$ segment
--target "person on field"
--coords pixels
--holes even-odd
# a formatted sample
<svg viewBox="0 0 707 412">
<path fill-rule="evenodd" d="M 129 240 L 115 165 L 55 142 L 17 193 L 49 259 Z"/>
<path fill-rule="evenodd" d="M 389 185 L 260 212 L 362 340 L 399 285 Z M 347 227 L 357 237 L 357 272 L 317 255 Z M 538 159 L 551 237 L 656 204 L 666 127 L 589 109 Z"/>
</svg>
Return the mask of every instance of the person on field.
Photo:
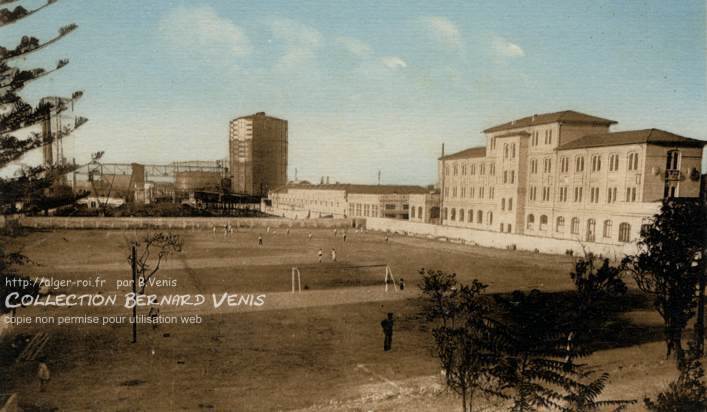
<svg viewBox="0 0 707 412">
<path fill-rule="evenodd" d="M 333 247 L 331 250 L 331 258 L 332 262 L 335 262 L 336 260 L 336 251 Z"/>
<path fill-rule="evenodd" d="M 50 373 L 47 363 L 46 365 L 46 360 L 43 356 L 39 361 L 38 367 L 37 374 L 40 384 L 40 391 L 43 392 L 45 391 L 50 379 Z"/>
<path fill-rule="evenodd" d="M 343 241 L 346 242 L 347 238 L 347 233 L 348 232 L 344 231 L 343 236 Z"/>
<path fill-rule="evenodd" d="M 381 321 L 381 326 L 383 330 L 384 334 L 384 351 L 390 351 L 392 348 L 392 339 L 394 322 L 393 317 L 393 313 L 388 312 L 387 318 Z"/>
<path fill-rule="evenodd" d="M 399 288 L 402 292 L 405 288 L 405 282 L 403 278 L 401 278 L 399 282 Z"/>
<path fill-rule="evenodd" d="M 323 252 L 321 248 L 318 251 L 318 262 L 321 263 L 322 261 L 323 256 Z"/>
<path fill-rule="evenodd" d="M 263 246 L 263 239 L 261 235 L 259 235 L 258 238 L 258 246 Z"/>
<path fill-rule="evenodd" d="M 312 232 L 309 232 L 308 235 L 308 240 L 311 241 L 312 239 Z"/>
</svg>

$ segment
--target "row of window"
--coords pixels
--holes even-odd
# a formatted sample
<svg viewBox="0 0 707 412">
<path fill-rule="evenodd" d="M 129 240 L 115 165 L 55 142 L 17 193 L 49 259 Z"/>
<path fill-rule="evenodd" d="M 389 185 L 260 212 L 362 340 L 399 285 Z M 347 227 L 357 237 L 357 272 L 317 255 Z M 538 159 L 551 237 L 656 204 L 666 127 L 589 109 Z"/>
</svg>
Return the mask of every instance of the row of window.
<svg viewBox="0 0 707 412">
<path fill-rule="evenodd" d="M 467 171 L 469 175 L 476 175 L 478 170 L 478 175 L 485 175 L 487 170 L 487 164 L 483 163 L 475 164 L 477 163 L 465 164 L 460 165 L 455 163 L 452 167 L 452 172 L 454 176 L 457 176 L 461 171 L 461 175 L 467 175 Z M 488 169 L 489 175 L 495 175 L 495 163 L 488 163 Z M 450 168 L 448 164 L 445 168 L 445 175 L 449 176 L 450 172 Z"/>
<path fill-rule="evenodd" d="M 586 223 L 585 241 L 596 241 L 596 220 L 589 218 Z M 619 224 L 618 240 L 622 242 L 629 242 L 631 227 L 629 223 L 623 222 Z M 604 239 L 611 239 L 613 235 L 613 224 L 612 220 L 604 220 L 602 235 Z M 570 228 L 570 233 L 576 235 L 580 235 L 580 222 L 579 218 L 575 217 L 571 219 Z M 556 218 L 555 228 L 555 232 L 562 233 L 565 231 L 565 218 L 561 216 Z M 548 228 L 548 219 L 547 215 L 540 215 L 538 229 L 545 232 Z M 530 231 L 535 230 L 535 215 L 529 214 L 526 220 L 526 229 Z"/>
<path fill-rule="evenodd" d="M 479 199 L 484 199 L 486 191 L 484 186 L 479 186 L 477 192 L 476 187 L 469 187 L 467 192 L 467 187 L 451 187 L 451 197 L 454 198 L 460 197 L 461 198 L 466 198 L 468 193 L 469 198 L 473 199 L 477 197 L 477 193 Z M 495 189 L 494 187 L 489 187 L 488 194 L 488 199 L 494 199 Z M 450 198 L 450 187 L 444 187 L 444 198 Z"/>
<path fill-rule="evenodd" d="M 632 152 L 627 155 L 627 171 L 636 171 L 639 167 L 639 156 L 637 152 Z M 666 169 L 671 170 L 678 169 L 680 153 L 676 152 L 669 152 L 668 155 Z M 591 155 L 591 172 L 596 173 L 602 170 L 603 155 L 599 154 Z M 608 157 L 608 166 L 610 172 L 618 171 L 620 162 L 618 154 L 610 154 Z M 583 172 L 585 168 L 585 156 L 577 156 L 574 160 L 574 168 L 575 172 Z M 465 165 L 467 164 L 461 164 L 461 175 L 467 175 L 467 170 L 470 175 L 475 175 L 477 171 L 477 164 Z M 560 158 L 560 173 L 569 173 L 569 158 L 565 156 Z M 504 144 L 504 157 L 515 157 L 515 144 Z M 542 169 L 544 173 L 552 173 L 552 158 L 543 158 Z M 536 175 L 539 171 L 539 159 L 530 159 L 529 165 L 530 173 Z M 486 163 L 480 163 L 478 169 L 479 175 L 485 175 L 486 169 Z M 488 163 L 489 175 L 495 175 L 495 164 Z M 460 170 L 459 165 L 453 164 L 452 171 L 454 176 L 458 175 Z M 449 166 L 445 166 L 445 175 L 449 175 Z M 508 180 L 504 176 L 504 183 Z"/>
<path fill-rule="evenodd" d="M 552 129 L 546 129 L 548 130 L 544 130 L 544 144 L 548 145 L 552 144 Z M 535 130 L 531 136 L 531 145 L 534 146 L 538 146 L 539 144 L 539 138 L 540 134 L 539 131 Z"/>
<path fill-rule="evenodd" d="M 637 202 L 637 188 L 633 186 L 626 188 L 624 202 Z M 606 192 L 606 203 L 615 203 L 618 199 L 617 195 L 618 191 L 618 187 L 609 187 Z M 600 187 L 590 187 L 590 203 L 600 203 Z M 574 187 L 573 202 L 578 203 L 583 202 L 583 187 L 578 186 Z M 563 186 L 558 189 L 558 202 L 568 202 L 568 187 Z M 542 201 L 546 202 L 551 200 L 551 187 L 545 185 L 542 189 Z M 537 201 L 537 186 L 531 186 L 528 191 L 529 201 Z"/>
<path fill-rule="evenodd" d="M 379 216 L 378 211 L 378 204 L 371 204 L 349 203 L 349 216 L 377 217 Z"/>
<path fill-rule="evenodd" d="M 493 224 L 493 212 L 487 210 L 486 216 L 486 220 L 484 223 L 484 214 L 482 210 L 478 210 L 475 212 L 472 208 L 466 211 L 462 208 L 457 209 L 455 208 L 448 209 L 443 207 L 442 215 L 442 219 L 446 221 L 459 222 L 465 222 L 465 216 L 467 223 L 473 223 L 491 225 Z"/>
</svg>

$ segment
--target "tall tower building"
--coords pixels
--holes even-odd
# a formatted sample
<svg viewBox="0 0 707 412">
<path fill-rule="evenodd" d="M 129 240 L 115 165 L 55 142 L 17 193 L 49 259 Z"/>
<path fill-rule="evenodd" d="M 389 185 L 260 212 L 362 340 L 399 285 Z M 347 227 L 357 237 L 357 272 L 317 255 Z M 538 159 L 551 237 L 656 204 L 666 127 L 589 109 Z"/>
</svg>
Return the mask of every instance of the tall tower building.
<svg viewBox="0 0 707 412">
<path fill-rule="evenodd" d="M 288 121 L 265 115 L 264 111 L 256 114 L 237 118 L 231 121 L 229 127 L 229 149 L 232 191 L 236 193 L 260 196 L 266 196 L 269 190 L 285 185 L 287 181 L 288 135 Z"/>
</svg>

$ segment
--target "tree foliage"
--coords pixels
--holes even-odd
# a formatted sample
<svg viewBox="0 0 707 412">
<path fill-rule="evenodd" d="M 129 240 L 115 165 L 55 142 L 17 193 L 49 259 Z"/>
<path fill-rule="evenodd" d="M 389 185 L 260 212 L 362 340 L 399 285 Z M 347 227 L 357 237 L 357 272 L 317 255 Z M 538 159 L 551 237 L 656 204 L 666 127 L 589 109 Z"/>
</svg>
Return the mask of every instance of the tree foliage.
<svg viewBox="0 0 707 412">
<path fill-rule="evenodd" d="M 156 233 L 149 233 L 141 239 L 128 241 L 129 248 L 135 247 L 137 251 L 136 262 L 137 276 L 139 288 L 138 293 L 143 295 L 146 287 L 153 278 L 158 274 L 161 265 L 165 258 L 174 253 L 182 252 L 183 240 L 179 235 L 161 232 Z M 128 262 L 132 264 L 132 254 L 128 258 Z"/>
<path fill-rule="evenodd" d="M 698 259 L 704 248 L 705 213 L 698 199 L 676 198 L 668 199 L 662 204 L 660 212 L 652 218 L 651 222 L 642 228 L 638 254 L 627 256 L 623 262 L 624 269 L 632 274 L 639 289 L 653 297 L 653 305 L 664 321 L 664 333 L 668 356 L 675 353 L 678 362 L 683 355 L 682 335 L 690 319 L 696 314 L 696 289 L 703 266 L 703 259 Z"/>
<path fill-rule="evenodd" d="M 578 290 L 569 300 L 566 295 L 548 294 L 535 289 L 528 293 L 516 291 L 509 296 L 494 296 L 493 300 L 483 295 L 487 286 L 474 279 L 468 286 L 457 282 L 455 274 L 422 269 L 423 313 L 427 320 L 435 324 L 433 331 L 437 354 L 445 375 L 447 386 L 461 396 L 465 411 L 472 411 L 474 395 L 479 393 L 487 397 L 495 397 L 508 403 L 511 411 L 525 412 L 551 409 L 580 412 L 611 408 L 617 412 L 635 401 L 611 400 L 598 400 L 608 381 L 607 373 L 597 376 L 574 361 L 592 354 L 587 346 L 577 344 L 576 336 L 585 333 L 587 323 L 580 320 L 585 316 L 599 311 L 595 306 L 603 304 L 612 297 L 621 296 L 626 288 L 620 278 L 620 271 L 605 261 L 590 256 L 578 261 L 572 276 Z"/>
<path fill-rule="evenodd" d="M 61 140 L 83 125 L 87 120 L 82 117 L 76 117 L 72 123 L 63 126 L 57 130 L 38 132 L 30 130 L 40 124 L 67 111 L 84 94 L 80 91 L 73 91 L 69 97 L 45 99 L 34 105 L 24 100 L 18 93 L 31 82 L 63 68 L 69 63 L 68 59 L 60 59 L 52 69 L 39 68 L 23 69 L 13 66 L 13 61 L 46 47 L 74 31 L 78 27 L 73 22 L 60 28 L 56 36 L 43 42 L 33 36 L 24 35 L 15 46 L 0 46 L 0 170 L 15 162 L 20 161 L 26 153 Z M 86 193 L 75 195 L 56 183 L 64 176 L 75 169 L 76 165 L 65 163 L 61 158 L 57 163 L 22 167 L 14 177 L 0 177 L 0 213 L 14 213 L 19 202 L 25 209 L 46 210 L 60 205 L 72 203 Z M 7 7 L 0 9 L 0 28 L 26 18 L 57 1 L 48 0 L 44 4 L 30 11 L 18 5 L 13 9 Z M 6 1 L 0 4 L 8 4 L 12 2 Z"/>
<path fill-rule="evenodd" d="M 679 367 L 680 373 L 677 379 L 669 384 L 667 388 L 659 394 L 655 400 L 649 398 L 645 398 L 644 403 L 648 411 L 655 412 L 704 412 L 707 408 L 707 389 L 704 382 L 704 370 L 701 361 L 700 351 L 692 341 L 684 356 L 679 362 Z"/>
<path fill-rule="evenodd" d="M 473 410 L 475 395 L 480 392 L 484 395 L 502 396 L 496 389 L 497 385 L 492 370 L 498 363 L 498 354 L 494 347 L 493 322 L 490 318 L 491 308 L 482 295 L 487 286 L 476 280 L 469 285 L 458 285 L 454 274 L 437 271 L 428 271 L 420 270 L 423 277 L 421 286 L 425 304 L 424 314 L 427 320 L 437 324 L 432 333 L 447 386 L 460 395 L 464 412 Z"/>
</svg>

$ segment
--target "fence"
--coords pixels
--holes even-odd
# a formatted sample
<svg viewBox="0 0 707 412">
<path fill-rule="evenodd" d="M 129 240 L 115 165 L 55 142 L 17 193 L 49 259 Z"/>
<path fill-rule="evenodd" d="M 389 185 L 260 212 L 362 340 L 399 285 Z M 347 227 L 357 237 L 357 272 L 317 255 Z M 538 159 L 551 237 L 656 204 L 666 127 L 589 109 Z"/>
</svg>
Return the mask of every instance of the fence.
<svg viewBox="0 0 707 412">
<path fill-rule="evenodd" d="M 618 258 L 636 251 L 636 243 L 610 244 L 606 243 L 582 242 L 578 240 L 559 239 L 508 233 L 504 233 L 454 227 L 392 219 L 376 218 L 366 218 L 366 227 L 371 230 L 386 231 L 407 235 L 420 236 L 495 248 L 514 248 L 520 250 L 533 251 L 537 249 L 541 253 L 562 254 L 571 249 L 574 254 L 582 254 L 584 250 L 612 258 Z"/>
</svg>

